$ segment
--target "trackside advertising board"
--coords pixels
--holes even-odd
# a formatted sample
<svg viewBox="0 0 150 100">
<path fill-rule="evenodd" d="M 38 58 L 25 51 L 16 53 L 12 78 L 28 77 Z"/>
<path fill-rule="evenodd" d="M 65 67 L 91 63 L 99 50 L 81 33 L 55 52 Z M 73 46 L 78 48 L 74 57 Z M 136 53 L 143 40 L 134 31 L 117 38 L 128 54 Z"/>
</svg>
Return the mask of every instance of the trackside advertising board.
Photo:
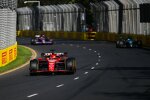
<svg viewBox="0 0 150 100">
<path fill-rule="evenodd" d="M 16 59 L 17 55 L 17 41 L 15 44 L 7 48 L 0 50 L 0 67 L 4 66 Z"/>
</svg>

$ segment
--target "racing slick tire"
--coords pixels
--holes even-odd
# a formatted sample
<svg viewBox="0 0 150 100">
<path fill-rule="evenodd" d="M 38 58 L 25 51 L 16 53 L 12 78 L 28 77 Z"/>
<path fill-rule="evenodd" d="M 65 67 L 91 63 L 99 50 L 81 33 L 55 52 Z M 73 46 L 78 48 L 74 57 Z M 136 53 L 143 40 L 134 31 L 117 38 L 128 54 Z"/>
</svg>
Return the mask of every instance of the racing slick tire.
<svg viewBox="0 0 150 100">
<path fill-rule="evenodd" d="M 137 41 L 137 46 L 138 48 L 142 48 L 142 41 L 140 40 Z"/>
<path fill-rule="evenodd" d="M 72 74 L 74 74 L 76 71 L 76 62 L 75 58 L 68 58 L 66 61 L 66 66 L 68 71 Z"/>
<path fill-rule="evenodd" d="M 119 48 L 119 41 L 117 41 L 116 44 L 116 48 Z"/>
<path fill-rule="evenodd" d="M 36 44 L 34 39 L 31 40 L 31 45 L 35 45 Z"/>
<path fill-rule="evenodd" d="M 32 71 L 37 70 L 38 70 L 38 60 L 36 59 L 33 60 L 31 60 L 30 63 L 30 68 L 29 66 L 30 74 L 31 76 L 37 74 L 32 72 Z"/>
<path fill-rule="evenodd" d="M 116 48 L 122 48 L 126 47 L 125 42 L 123 41 L 118 40 L 116 43 Z"/>
<path fill-rule="evenodd" d="M 41 58 L 43 59 L 47 58 L 43 55 L 45 55 L 45 53 L 41 53 Z"/>
</svg>

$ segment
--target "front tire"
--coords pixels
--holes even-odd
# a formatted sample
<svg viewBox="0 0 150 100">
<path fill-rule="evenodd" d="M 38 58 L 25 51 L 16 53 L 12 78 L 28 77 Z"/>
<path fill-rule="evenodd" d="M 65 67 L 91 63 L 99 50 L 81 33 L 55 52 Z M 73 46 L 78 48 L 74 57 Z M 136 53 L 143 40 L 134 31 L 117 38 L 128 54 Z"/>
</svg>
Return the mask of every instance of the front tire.
<svg viewBox="0 0 150 100">
<path fill-rule="evenodd" d="M 76 62 L 75 58 L 68 58 L 66 61 L 66 66 L 68 71 L 73 74 L 76 72 Z"/>
</svg>

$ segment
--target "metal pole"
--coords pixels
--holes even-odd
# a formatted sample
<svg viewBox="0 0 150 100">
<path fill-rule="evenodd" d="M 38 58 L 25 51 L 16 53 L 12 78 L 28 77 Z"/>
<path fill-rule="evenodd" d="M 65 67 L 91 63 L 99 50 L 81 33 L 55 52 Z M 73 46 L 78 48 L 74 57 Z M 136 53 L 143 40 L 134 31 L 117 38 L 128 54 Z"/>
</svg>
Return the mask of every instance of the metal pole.
<svg viewBox="0 0 150 100">
<path fill-rule="evenodd" d="M 38 3 L 39 8 L 40 6 L 40 1 L 24 1 L 25 5 L 27 3 Z"/>
<path fill-rule="evenodd" d="M 39 14 L 38 25 L 38 30 L 40 30 L 40 17 L 41 19 L 40 14 L 40 1 L 24 1 L 25 5 L 27 3 L 38 3 L 39 10 Z"/>
</svg>

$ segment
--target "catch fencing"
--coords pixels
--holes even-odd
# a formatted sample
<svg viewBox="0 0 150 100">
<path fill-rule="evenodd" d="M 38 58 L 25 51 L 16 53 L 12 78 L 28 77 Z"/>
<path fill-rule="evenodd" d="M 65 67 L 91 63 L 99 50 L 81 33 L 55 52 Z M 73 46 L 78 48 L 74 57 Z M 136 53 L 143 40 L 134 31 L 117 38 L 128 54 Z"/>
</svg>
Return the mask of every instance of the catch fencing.
<svg viewBox="0 0 150 100">
<path fill-rule="evenodd" d="M 94 26 L 97 32 L 101 32 L 118 33 L 135 34 L 139 34 L 150 35 L 150 23 L 148 22 L 141 22 L 140 17 L 140 13 L 142 13 L 140 9 L 140 4 L 150 3 L 150 0 L 113 0 L 109 1 L 104 1 L 97 3 L 91 3 L 90 5 L 92 9 L 93 13 L 94 21 Z"/>
<path fill-rule="evenodd" d="M 16 13 L 15 9 L 17 6 L 17 0 L 0 0 L 0 42 L 1 46 L 0 44 L 0 49 L 4 49 L 16 43 Z"/>
<path fill-rule="evenodd" d="M 18 24 L 17 29 L 20 30 L 30 30 L 53 31 L 64 31 L 68 32 L 79 31 L 84 31 L 85 27 L 85 9 L 82 5 L 78 4 L 64 4 L 60 5 L 52 5 L 46 6 L 30 7 L 18 8 L 17 11 L 17 26 Z"/>
<path fill-rule="evenodd" d="M 16 33 L 16 10 L 15 12 L 17 5 L 17 0 L 0 0 L 0 60 L 1 58 L 0 63 L 0 67 L 5 65 L 14 60 L 15 59 L 16 59 L 17 54 L 17 50 Z"/>
</svg>

